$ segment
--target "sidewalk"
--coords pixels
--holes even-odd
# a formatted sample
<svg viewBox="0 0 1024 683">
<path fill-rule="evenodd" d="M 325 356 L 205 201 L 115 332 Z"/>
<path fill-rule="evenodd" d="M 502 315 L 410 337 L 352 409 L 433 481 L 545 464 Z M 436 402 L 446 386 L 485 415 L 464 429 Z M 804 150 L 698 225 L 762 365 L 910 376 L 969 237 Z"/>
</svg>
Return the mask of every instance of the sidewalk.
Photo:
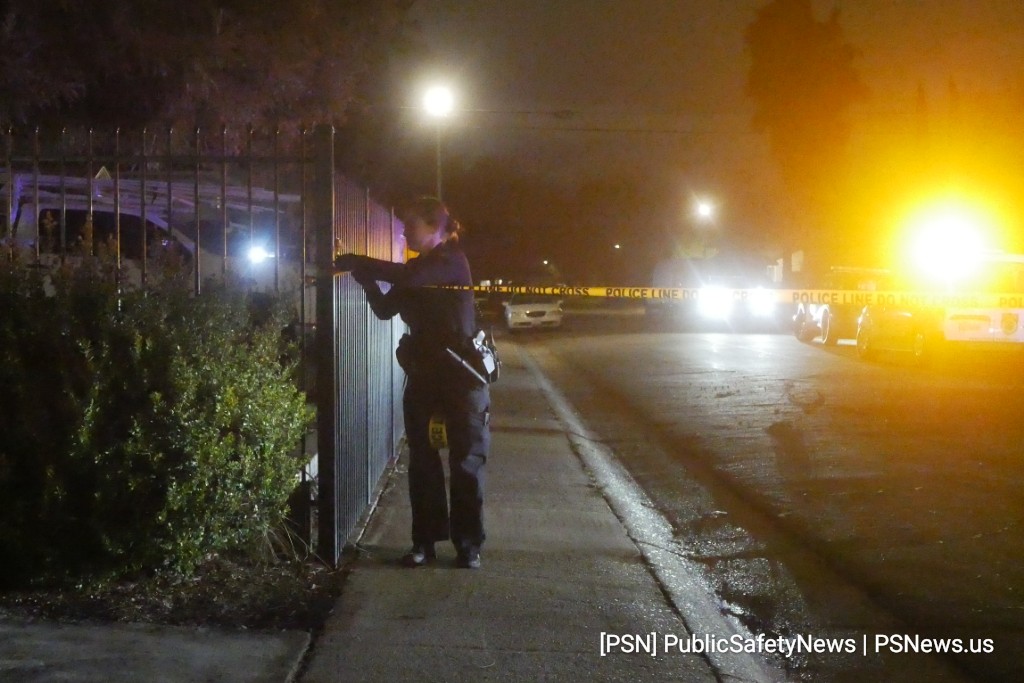
<svg viewBox="0 0 1024 683">
<path fill-rule="evenodd" d="M 510 339 L 502 343 L 503 373 L 492 393 L 492 441 L 485 506 L 488 539 L 482 551 L 482 570 L 456 569 L 453 547 L 438 544 L 439 560 L 427 568 L 403 569 L 397 560 L 409 547 L 410 518 L 404 457 L 394 471 L 363 533 L 335 612 L 313 644 L 304 632 L 249 633 L 139 625 L 0 624 L 0 682 L 87 681 L 327 683 L 346 681 L 661 681 L 772 680 L 780 677 L 751 658 L 664 652 L 664 637 L 704 636 L 727 637 L 730 629 L 700 581 L 672 551 L 672 532 L 614 461 L 604 454 L 536 367 L 527 352 Z M 645 638 L 628 654 L 623 648 L 601 657 L 602 633 Z M 657 638 L 657 656 L 640 650 Z"/>
<path fill-rule="evenodd" d="M 404 569 L 396 561 L 410 546 L 406 472 L 401 461 L 359 543 L 362 555 L 353 565 L 336 612 L 315 644 L 301 683 L 352 681 L 482 681 L 591 680 L 600 681 L 717 681 L 712 664 L 700 655 L 672 653 L 645 654 L 600 655 L 601 633 L 688 636 L 688 632 L 633 541 L 570 446 L 565 427 L 556 416 L 523 350 L 509 340 L 502 345 L 503 373 L 492 393 L 492 442 L 485 507 L 488 536 L 481 571 L 456 569 L 452 547 L 440 544 L 437 564 L 419 569 Z"/>
</svg>

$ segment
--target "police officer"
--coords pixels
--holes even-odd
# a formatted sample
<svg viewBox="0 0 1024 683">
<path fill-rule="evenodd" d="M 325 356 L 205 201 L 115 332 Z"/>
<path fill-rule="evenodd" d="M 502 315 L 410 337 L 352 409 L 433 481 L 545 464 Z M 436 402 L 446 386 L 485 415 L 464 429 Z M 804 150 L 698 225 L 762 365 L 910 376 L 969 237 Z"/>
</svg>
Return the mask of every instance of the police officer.
<svg viewBox="0 0 1024 683">
<path fill-rule="evenodd" d="M 471 290 L 440 289 L 437 285 L 472 286 L 472 279 L 468 261 L 458 242 L 460 227 L 441 200 L 422 196 L 410 203 L 403 214 L 404 234 L 408 247 L 419 254 L 403 265 L 346 253 L 335 260 L 336 271 L 350 271 L 363 288 L 374 315 L 385 321 L 398 313 L 409 328 L 395 353 L 407 377 L 403 400 L 404 420 L 409 450 L 409 492 L 412 511 L 412 549 L 401 559 L 406 566 L 419 567 L 436 559 L 435 543 L 450 538 L 456 549 L 458 567 L 480 568 L 480 550 L 485 538 L 482 515 L 484 467 L 489 447 L 489 393 L 487 385 L 453 358 L 449 350 L 461 356 L 470 352 L 476 321 Z M 430 419 L 437 414 L 445 417 L 449 454 L 450 484 L 450 513 L 442 460 L 428 437 Z M 384 294 L 379 281 L 393 284 Z"/>
</svg>

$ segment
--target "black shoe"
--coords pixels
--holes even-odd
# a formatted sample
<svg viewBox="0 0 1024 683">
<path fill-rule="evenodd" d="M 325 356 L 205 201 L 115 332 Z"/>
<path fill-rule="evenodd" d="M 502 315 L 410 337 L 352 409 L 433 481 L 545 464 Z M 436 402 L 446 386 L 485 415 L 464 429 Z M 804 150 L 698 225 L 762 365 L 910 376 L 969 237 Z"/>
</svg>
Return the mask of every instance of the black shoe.
<svg viewBox="0 0 1024 683">
<path fill-rule="evenodd" d="M 433 543 L 428 544 L 415 544 L 407 554 L 403 556 L 401 561 L 404 566 L 412 568 L 422 566 L 436 559 L 436 553 Z"/>
<path fill-rule="evenodd" d="M 456 563 L 459 568 L 474 569 L 481 569 L 481 561 L 479 549 L 471 548 L 464 551 L 459 551 Z"/>
</svg>

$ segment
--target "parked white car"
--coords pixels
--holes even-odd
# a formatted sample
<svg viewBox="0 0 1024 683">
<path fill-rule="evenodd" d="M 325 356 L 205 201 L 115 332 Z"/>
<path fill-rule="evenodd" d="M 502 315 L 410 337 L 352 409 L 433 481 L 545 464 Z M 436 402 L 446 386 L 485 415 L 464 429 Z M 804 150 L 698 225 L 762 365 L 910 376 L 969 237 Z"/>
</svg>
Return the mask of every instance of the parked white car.
<svg viewBox="0 0 1024 683">
<path fill-rule="evenodd" d="M 511 330 L 529 328 L 556 328 L 561 326 L 563 317 L 562 301 L 549 296 L 537 295 L 513 295 L 504 307 L 504 316 L 507 328 Z"/>
</svg>

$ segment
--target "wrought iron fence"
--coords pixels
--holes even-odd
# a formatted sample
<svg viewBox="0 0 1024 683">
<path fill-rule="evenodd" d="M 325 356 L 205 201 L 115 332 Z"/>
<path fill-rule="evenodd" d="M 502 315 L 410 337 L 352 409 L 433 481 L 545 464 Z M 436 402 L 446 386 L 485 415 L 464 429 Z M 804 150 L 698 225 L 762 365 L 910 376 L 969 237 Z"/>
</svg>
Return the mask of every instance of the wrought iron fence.
<svg viewBox="0 0 1024 683">
<path fill-rule="evenodd" d="M 101 257 L 120 286 L 146 286 L 160 276 L 159 264 L 175 258 L 189 270 L 195 295 L 201 295 L 208 277 L 229 277 L 254 290 L 278 292 L 293 299 L 306 387 L 317 406 L 317 485 L 318 551 L 325 560 L 336 564 L 346 538 L 366 508 L 389 461 L 395 456 L 402 429 L 398 416 L 401 379 L 392 355 L 401 324 L 373 319 L 361 289 L 349 280 L 334 277 L 330 269 L 336 243 L 381 259 L 400 260 L 399 226 L 393 214 L 335 171 L 333 128 L 323 125 L 312 131 L 258 133 L 254 130 L 176 131 L 6 130 L 0 172 L 0 241 L 10 258 L 26 258 L 43 265 L 56 265 L 75 258 Z"/>
<path fill-rule="evenodd" d="M 318 325 L 315 356 L 318 367 L 318 438 L 320 455 L 318 485 L 321 498 L 339 501 L 335 507 L 320 505 L 318 549 L 322 557 L 337 564 L 344 540 L 365 510 L 390 459 L 395 456 L 403 430 L 400 415 L 401 376 L 392 351 L 405 327 L 399 321 L 380 322 L 370 312 L 363 290 L 350 278 L 339 279 L 330 275 L 334 250 L 352 251 L 387 260 L 398 261 L 403 254 L 398 238 L 401 230 L 393 212 L 372 201 L 367 192 L 325 171 L 333 166 L 334 137 L 331 128 L 319 128 L 313 145 L 324 154 L 318 159 L 313 224 L 330 228 L 316 231 L 320 275 L 317 279 L 317 317 L 331 325 Z M 340 459 L 324 457 L 329 452 L 366 454 L 363 458 L 344 457 Z M 322 409 L 332 403 L 333 410 Z"/>
</svg>

